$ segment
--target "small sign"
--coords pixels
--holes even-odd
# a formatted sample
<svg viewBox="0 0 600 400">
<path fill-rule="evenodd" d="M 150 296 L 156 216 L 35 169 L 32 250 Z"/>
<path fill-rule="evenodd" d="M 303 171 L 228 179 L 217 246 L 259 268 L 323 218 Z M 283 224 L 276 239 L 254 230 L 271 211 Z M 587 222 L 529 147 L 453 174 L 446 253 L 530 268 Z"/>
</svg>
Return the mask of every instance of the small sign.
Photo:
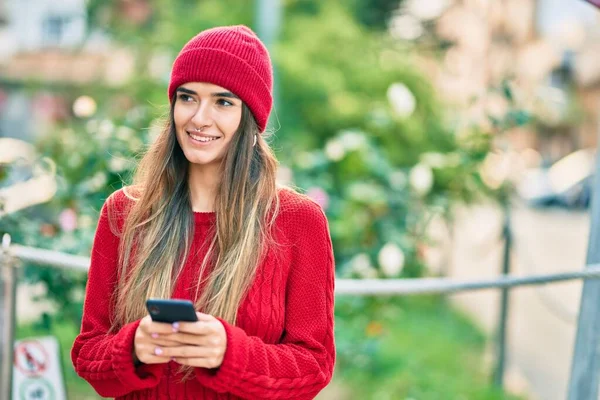
<svg viewBox="0 0 600 400">
<path fill-rule="evenodd" d="M 41 378 L 36 379 L 29 379 L 22 382 L 19 389 L 18 398 L 24 400 L 55 400 L 56 398 L 51 383 Z"/>
<path fill-rule="evenodd" d="M 16 341 L 14 348 L 14 358 L 12 400 L 66 400 L 66 395 L 62 373 L 58 341 L 53 337 L 42 337 Z"/>
</svg>

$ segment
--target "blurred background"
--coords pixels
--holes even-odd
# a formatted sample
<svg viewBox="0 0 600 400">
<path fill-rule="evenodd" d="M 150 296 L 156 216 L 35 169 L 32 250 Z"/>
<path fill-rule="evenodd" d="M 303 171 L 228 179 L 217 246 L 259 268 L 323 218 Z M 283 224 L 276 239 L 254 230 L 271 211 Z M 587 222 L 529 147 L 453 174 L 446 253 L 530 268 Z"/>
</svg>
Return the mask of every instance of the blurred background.
<svg viewBox="0 0 600 400">
<path fill-rule="evenodd" d="M 172 61 L 186 41 L 201 30 L 218 25 L 245 24 L 253 28 L 269 47 L 275 68 L 275 107 L 270 119 L 271 142 L 280 161 L 279 181 L 307 193 L 325 209 L 331 228 L 338 279 L 446 277 L 474 280 L 498 276 L 502 272 L 505 226 L 514 238 L 506 264 L 512 274 L 523 275 L 582 270 L 588 241 L 591 183 L 600 118 L 600 30 L 598 10 L 583 0 L 198 0 L 0 0 L 0 233 L 9 233 L 14 243 L 88 257 L 101 205 L 108 195 L 128 181 L 136 160 L 157 134 L 168 110 L 167 87 Z M 572 282 L 511 290 L 507 326 L 506 367 L 503 386 L 493 383 L 499 322 L 499 292 L 494 290 L 445 296 L 336 297 L 337 366 L 333 382 L 319 397 L 325 399 L 565 399 L 575 338 L 581 283 Z M 17 337 L 54 335 L 60 340 L 66 385 L 70 400 L 99 398 L 74 372 L 68 355 L 80 322 L 86 275 L 76 272 L 24 264 L 18 291 Z"/>
</svg>

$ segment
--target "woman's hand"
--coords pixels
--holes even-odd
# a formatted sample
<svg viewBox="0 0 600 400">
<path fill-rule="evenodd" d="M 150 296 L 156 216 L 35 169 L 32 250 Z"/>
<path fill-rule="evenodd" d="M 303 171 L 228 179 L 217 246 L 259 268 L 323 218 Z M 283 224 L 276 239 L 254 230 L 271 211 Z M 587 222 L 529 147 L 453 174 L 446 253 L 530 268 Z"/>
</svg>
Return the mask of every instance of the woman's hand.
<svg viewBox="0 0 600 400">
<path fill-rule="evenodd" d="M 168 335 L 173 333 L 174 329 L 172 325 L 167 323 L 153 322 L 150 316 L 148 315 L 141 320 L 141 321 L 135 333 L 134 340 L 134 361 L 139 361 L 146 364 L 152 364 L 165 363 L 170 361 L 170 356 L 163 355 L 163 349 L 170 346 L 176 346 L 180 344 L 168 339 Z"/>
<path fill-rule="evenodd" d="M 197 313 L 198 318 L 198 322 L 181 322 L 173 324 L 173 330 L 176 329 L 176 333 L 169 333 L 165 335 L 159 335 L 170 342 L 177 342 L 176 345 L 162 348 L 162 356 L 169 358 L 180 364 L 196 367 L 213 368 L 221 367 L 227 346 L 227 339 L 225 329 L 223 325 L 219 320 L 212 316 L 207 314 Z"/>
</svg>

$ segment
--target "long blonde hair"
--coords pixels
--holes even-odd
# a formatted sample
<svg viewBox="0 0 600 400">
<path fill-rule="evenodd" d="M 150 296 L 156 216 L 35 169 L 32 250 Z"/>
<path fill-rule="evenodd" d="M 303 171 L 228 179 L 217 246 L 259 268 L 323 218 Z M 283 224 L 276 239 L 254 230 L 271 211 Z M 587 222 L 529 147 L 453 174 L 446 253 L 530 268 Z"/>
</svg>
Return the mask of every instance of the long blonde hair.
<svg viewBox="0 0 600 400">
<path fill-rule="evenodd" d="M 177 141 L 173 116 L 174 100 L 164 129 L 141 160 L 133 178 L 133 184 L 125 193 L 132 198 L 120 235 L 119 256 L 119 278 L 115 299 L 115 315 L 113 329 L 146 316 L 145 302 L 146 298 L 171 298 L 180 271 L 190 256 L 189 251 L 194 233 L 194 217 L 190 202 L 188 183 L 188 162 Z M 264 256 L 266 247 L 273 242 L 272 227 L 279 208 L 276 184 L 277 161 L 269 146 L 260 133 L 251 112 L 244 103 L 240 125 L 221 164 L 222 174 L 215 201 L 216 220 L 211 237 L 207 239 L 208 251 L 201 264 L 199 277 L 205 276 L 204 272 L 209 264 L 213 267 L 207 276 L 196 304 L 197 309 L 235 324 L 238 309 L 253 280 L 257 267 Z M 117 218 L 111 217 L 113 227 Z M 258 140 L 253 146 L 255 134 Z M 198 288 L 202 282 L 196 282 Z"/>
</svg>

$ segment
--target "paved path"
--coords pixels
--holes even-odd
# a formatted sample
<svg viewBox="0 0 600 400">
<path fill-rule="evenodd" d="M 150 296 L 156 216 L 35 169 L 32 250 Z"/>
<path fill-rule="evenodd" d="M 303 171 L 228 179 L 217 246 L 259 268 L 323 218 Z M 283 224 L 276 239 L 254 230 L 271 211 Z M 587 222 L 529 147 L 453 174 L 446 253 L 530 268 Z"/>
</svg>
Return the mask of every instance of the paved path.
<svg viewBox="0 0 600 400">
<path fill-rule="evenodd" d="M 533 398 L 543 400 L 565 400 L 570 371 L 572 353 L 576 332 L 576 322 L 582 286 L 581 282 L 568 282 L 535 287 L 524 287 L 512 291 L 510 299 L 508 339 L 508 362 L 511 376 L 521 376 L 525 378 Z M 587 212 L 575 212 L 555 209 L 537 210 L 520 207 L 513 210 L 513 228 L 515 243 L 512 260 L 512 270 L 517 275 L 524 275 L 581 270 L 585 262 L 589 229 L 589 216 Z M 471 279 L 497 276 L 500 270 L 502 250 L 501 243 L 494 244 L 501 228 L 502 216 L 497 208 L 490 206 L 479 206 L 463 209 L 459 212 L 454 232 L 455 236 L 450 271 L 451 276 Z M 483 329 L 493 335 L 498 317 L 499 293 L 494 290 L 474 293 L 453 295 L 453 299 L 460 307 L 475 317 Z"/>
</svg>

